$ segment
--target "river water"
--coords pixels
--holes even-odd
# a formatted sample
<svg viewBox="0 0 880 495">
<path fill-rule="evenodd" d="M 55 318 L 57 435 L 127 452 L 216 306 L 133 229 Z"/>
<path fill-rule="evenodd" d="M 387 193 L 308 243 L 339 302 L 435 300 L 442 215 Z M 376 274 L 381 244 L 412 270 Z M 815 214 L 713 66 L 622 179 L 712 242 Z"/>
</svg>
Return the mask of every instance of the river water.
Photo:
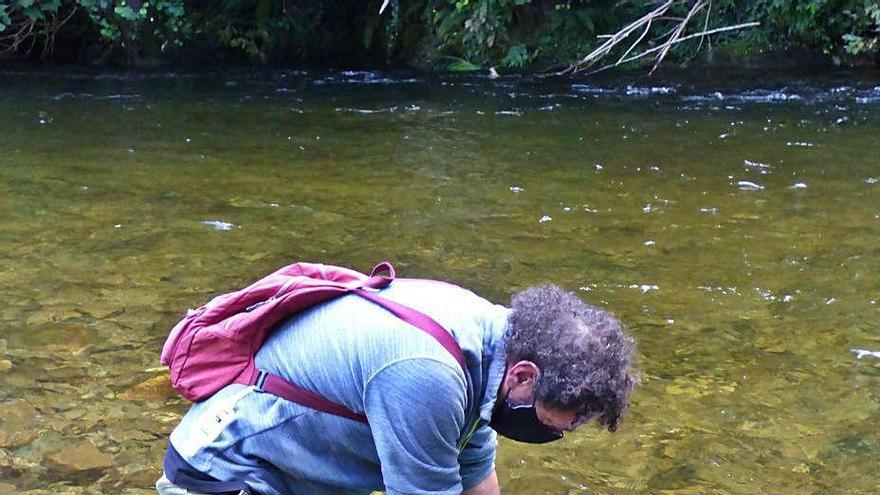
<svg viewBox="0 0 880 495">
<path fill-rule="evenodd" d="M 588 427 L 551 446 L 533 447 L 502 441 L 497 464 L 505 494 L 620 494 L 877 493 L 880 489 L 880 144 L 880 78 L 843 74 L 821 79 L 704 78 L 698 82 L 621 80 L 545 82 L 362 72 L 286 72 L 106 74 L 10 72 L 0 74 L 0 416 L 0 493 L 150 493 L 170 431 L 188 405 L 168 392 L 157 356 L 168 330 L 185 310 L 294 260 L 318 260 L 368 270 L 376 261 L 391 260 L 403 275 L 453 280 L 499 303 L 530 283 L 555 282 L 618 314 L 638 340 L 642 384 L 621 430 L 611 435 Z"/>
</svg>

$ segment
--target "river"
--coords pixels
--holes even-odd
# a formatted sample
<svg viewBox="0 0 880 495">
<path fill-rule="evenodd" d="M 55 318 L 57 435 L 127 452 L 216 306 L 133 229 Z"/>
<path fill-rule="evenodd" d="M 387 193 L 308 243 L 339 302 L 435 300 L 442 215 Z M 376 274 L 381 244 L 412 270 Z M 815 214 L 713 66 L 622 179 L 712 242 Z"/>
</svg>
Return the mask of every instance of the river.
<svg viewBox="0 0 880 495">
<path fill-rule="evenodd" d="M 8 71 L 0 73 L 0 423 L 0 493 L 152 493 L 169 432 L 188 405 L 168 391 L 157 355 L 169 329 L 185 310 L 294 260 L 315 260 L 365 269 L 389 259 L 402 275 L 452 280 L 502 304 L 514 290 L 543 281 L 559 284 L 620 316 L 637 340 L 642 384 L 618 433 L 586 428 L 551 446 L 533 447 L 502 441 L 497 464 L 504 494 L 731 494 L 878 493 L 880 487 L 880 78 L 843 73 L 828 77 L 648 80 L 550 81 L 348 71 L 164 72 L 140 74 Z"/>
</svg>

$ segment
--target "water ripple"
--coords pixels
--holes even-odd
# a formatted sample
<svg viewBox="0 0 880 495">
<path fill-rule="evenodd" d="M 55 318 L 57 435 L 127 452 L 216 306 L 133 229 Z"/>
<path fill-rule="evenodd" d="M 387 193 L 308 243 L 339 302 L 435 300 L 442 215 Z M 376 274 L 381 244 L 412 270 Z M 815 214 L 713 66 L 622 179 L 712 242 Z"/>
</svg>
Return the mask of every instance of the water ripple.
<svg viewBox="0 0 880 495">
<path fill-rule="evenodd" d="M 205 220 L 201 222 L 201 223 L 214 229 L 218 231 L 229 231 L 238 226 L 228 222 L 217 220 Z"/>
<path fill-rule="evenodd" d="M 740 190 L 747 191 L 759 191 L 765 189 L 765 186 L 749 181 L 741 180 L 737 182 L 737 186 Z"/>
<path fill-rule="evenodd" d="M 862 359 L 863 357 L 867 357 L 880 358 L 880 351 L 874 351 L 862 349 L 849 349 L 856 355 L 856 359 Z"/>
</svg>

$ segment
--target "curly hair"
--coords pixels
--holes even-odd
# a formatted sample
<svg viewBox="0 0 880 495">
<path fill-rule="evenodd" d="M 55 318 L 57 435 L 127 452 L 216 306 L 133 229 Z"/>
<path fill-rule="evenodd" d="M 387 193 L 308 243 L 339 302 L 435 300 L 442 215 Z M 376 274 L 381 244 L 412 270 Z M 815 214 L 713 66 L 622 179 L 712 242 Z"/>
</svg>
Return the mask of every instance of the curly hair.
<svg viewBox="0 0 880 495">
<path fill-rule="evenodd" d="M 530 287 L 513 295 L 509 325 L 505 335 L 508 365 L 523 360 L 534 362 L 540 370 L 535 387 L 536 400 L 547 406 L 565 410 L 578 409 L 580 417 L 596 417 L 599 426 L 615 431 L 628 404 L 638 378 L 630 369 L 635 352 L 633 339 L 627 335 L 623 326 L 613 315 L 599 308 L 587 304 L 574 294 L 554 285 Z"/>
</svg>

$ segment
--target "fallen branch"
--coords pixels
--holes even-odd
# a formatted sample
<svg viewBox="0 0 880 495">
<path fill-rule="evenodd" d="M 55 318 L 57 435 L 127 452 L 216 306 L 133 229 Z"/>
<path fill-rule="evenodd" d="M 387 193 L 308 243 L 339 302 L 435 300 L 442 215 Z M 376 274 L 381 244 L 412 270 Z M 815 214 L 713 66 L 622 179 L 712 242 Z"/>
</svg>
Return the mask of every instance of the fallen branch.
<svg viewBox="0 0 880 495">
<path fill-rule="evenodd" d="M 653 66 L 649 73 L 653 74 L 666 58 L 671 49 L 681 43 L 696 38 L 700 38 L 699 50 L 708 37 L 713 34 L 759 26 L 760 22 L 750 22 L 707 30 L 712 6 L 712 0 L 696 0 L 683 18 L 667 15 L 672 6 L 684 4 L 688 0 L 667 0 L 650 12 L 630 23 L 615 33 L 598 36 L 603 42 L 595 49 L 563 70 L 547 75 L 558 76 L 586 73 L 593 74 L 656 54 Z M 640 52 L 634 55 L 630 55 L 637 47 L 641 46 L 653 28 L 660 24 L 668 25 L 668 20 L 678 23 L 653 40 L 665 40 L 658 45 Z M 641 34 L 628 47 L 615 62 L 587 72 L 592 67 L 611 53 L 634 33 L 640 30 Z M 687 28 L 703 9 L 707 9 L 701 32 L 685 35 Z"/>
<path fill-rule="evenodd" d="M 589 66 L 606 55 L 623 40 L 628 37 L 641 26 L 652 23 L 653 19 L 662 16 L 672 5 L 676 3 L 674 0 L 669 0 L 644 16 L 634 21 L 613 35 L 608 35 L 600 36 L 600 38 L 607 38 L 607 41 L 578 61 L 572 64 L 566 69 L 556 74 L 558 75 L 572 74 L 578 72 L 579 68 L 583 66 Z"/>
<path fill-rule="evenodd" d="M 21 23 L 17 31 L 4 36 L 0 37 L 0 52 L 7 53 L 12 53 L 17 51 L 22 43 L 34 36 L 33 32 L 36 26 L 36 22 L 28 20 Z"/>
<path fill-rule="evenodd" d="M 647 23 L 646 27 L 642 34 L 623 54 L 618 61 L 619 64 L 621 59 L 622 60 L 643 40 L 650 30 L 652 23 L 653 19 L 650 19 Z"/>
<path fill-rule="evenodd" d="M 710 0 L 706 14 L 704 23 L 703 30 L 704 31 L 708 30 L 708 26 L 711 12 L 712 5 Z M 700 42 L 698 46 L 695 51 L 695 53 L 698 53 L 702 47 L 703 44 L 706 39 L 705 35 L 700 38 Z"/>
<path fill-rule="evenodd" d="M 707 36 L 721 32 L 729 31 L 759 26 L 760 22 L 755 21 L 731 26 L 723 27 L 697 33 L 682 37 L 674 41 L 667 42 L 662 45 L 652 48 L 641 53 L 625 59 L 622 63 L 633 61 L 662 49 L 666 46 L 680 43 L 698 37 Z"/>
<path fill-rule="evenodd" d="M 690 35 L 680 38 L 671 44 L 677 44 L 701 36 L 706 36 L 720 32 L 728 31 L 758 26 L 761 23 L 756 21 L 737 25 L 718 28 Z M 615 63 L 606 65 L 598 69 L 584 73 L 584 75 L 593 75 L 626 63 L 634 61 L 656 52 L 664 48 L 669 42 L 663 44 L 638 54 L 619 61 Z"/>
<path fill-rule="evenodd" d="M 693 16 L 700 10 L 707 5 L 705 2 L 697 1 L 693 6 L 683 21 L 681 21 L 677 28 L 670 37 L 665 46 L 658 56 L 656 61 L 649 74 L 653 74 L 665 58 L 668 53 L 670 48 L 675 44 L 676 40 L 680 39 L 682 33 Z"/>
<path fill-rule="evenodd" d="M 43 39 L 41 56 L 45 57 L 51 54 L 54 49 L 56 35 L 64 25 L 73 18 L 78 8 L 75 4 L 63 19 L 59 19 L 57 12 L 50 13 L 42 20 L 23 19 L 14 21 L 10 27 L 0 38 L 0 54 L 12 54 L 17 53 L 22 54 L 26 57 L 32 53 L 40 39 Z M 29 42 L 29 47 L 25 44 Z"/>
</svg>

